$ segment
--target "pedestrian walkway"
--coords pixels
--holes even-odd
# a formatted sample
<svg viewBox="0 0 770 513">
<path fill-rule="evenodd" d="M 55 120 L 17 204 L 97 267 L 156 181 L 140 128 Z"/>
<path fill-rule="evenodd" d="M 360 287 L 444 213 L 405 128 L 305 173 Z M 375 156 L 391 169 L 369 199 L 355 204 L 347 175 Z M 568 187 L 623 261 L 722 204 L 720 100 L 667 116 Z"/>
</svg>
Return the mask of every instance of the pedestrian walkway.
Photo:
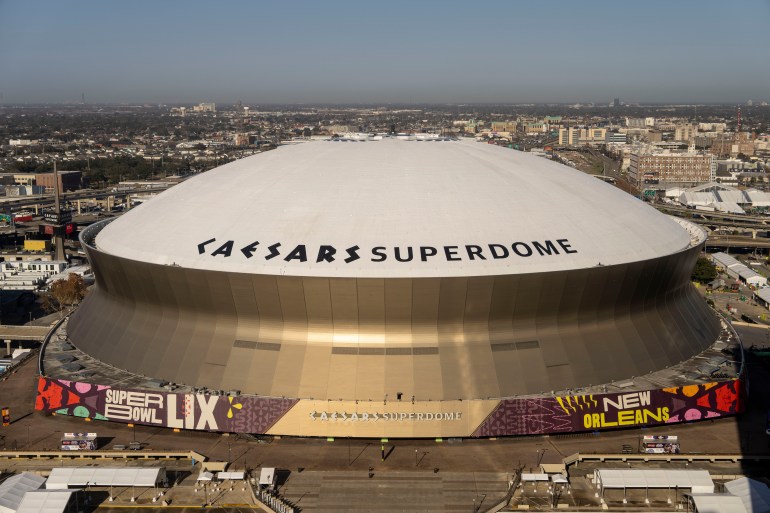
<svg viewBox="0 0 770 513">
<path fill-rule="evenodd" d="M 375 468 L 371 473 L 364 471 L 321 472 L 315 471 L 292 472 L 280 490 L 280 495 L 297 506 L 305 513 L 321 513 L 367 511 L 418 511 L 422 512 L 469 511 L 484 511 L 503 499 L 508 489 L 508 474 L 487 472 L 442 472 L 424 471 L 378 472 Z"/>
</svg>

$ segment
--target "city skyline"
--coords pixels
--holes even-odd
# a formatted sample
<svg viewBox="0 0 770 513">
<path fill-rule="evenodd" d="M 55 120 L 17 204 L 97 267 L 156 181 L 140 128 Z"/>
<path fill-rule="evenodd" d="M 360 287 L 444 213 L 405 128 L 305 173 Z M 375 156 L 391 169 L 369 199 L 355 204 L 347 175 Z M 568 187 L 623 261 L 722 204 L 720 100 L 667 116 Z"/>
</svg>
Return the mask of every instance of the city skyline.
<svg viewBox="0 0 770 513">
<path fill-rule="evenodd" d="M 84 97 L 88 103 L 195 103 L 201 101 L 259 103 L 536 103 L 611 102 L 615 98 L 634 103 L 737 103 L 769 101 L 770 72 L 764 63 L 759 37 L 770 12 L 770 2 L 746 1 L 729 10 L 717 2 L 620 4 L 600 1 L 577 3 L 486 3 L 484 8 L 456 2 L 391 3 L 230 3 L 228 9 L 204 3 L 118 4 L 39 2 L 32 4 L 0 1 L 0 103 L 77 103 Z"/>
</svg>

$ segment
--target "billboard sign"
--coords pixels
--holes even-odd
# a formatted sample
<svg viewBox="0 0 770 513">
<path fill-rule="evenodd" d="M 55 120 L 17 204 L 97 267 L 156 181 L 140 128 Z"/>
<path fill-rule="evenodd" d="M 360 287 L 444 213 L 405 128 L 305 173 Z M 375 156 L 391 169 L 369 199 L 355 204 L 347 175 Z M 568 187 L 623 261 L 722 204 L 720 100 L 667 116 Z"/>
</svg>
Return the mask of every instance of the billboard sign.
<svg viewBox="0 0 770 513">
<path fill-rule="evenodd" d="M 663 435 L 645 435 L 642 440 L 642 445 L 641 452 L 651 454 L 676 454 L 680 453 L 680 445 L 677 436 Z"/>
<path fill-rule="evenodd" d="M 59 214 L 54 211 L 46 211 L 43 215 L 45 221 L 56 224 L 62 224 L 67 223 L 72 221 L 72 215 L 71 211 L 63 211 Z"/>
</svg>

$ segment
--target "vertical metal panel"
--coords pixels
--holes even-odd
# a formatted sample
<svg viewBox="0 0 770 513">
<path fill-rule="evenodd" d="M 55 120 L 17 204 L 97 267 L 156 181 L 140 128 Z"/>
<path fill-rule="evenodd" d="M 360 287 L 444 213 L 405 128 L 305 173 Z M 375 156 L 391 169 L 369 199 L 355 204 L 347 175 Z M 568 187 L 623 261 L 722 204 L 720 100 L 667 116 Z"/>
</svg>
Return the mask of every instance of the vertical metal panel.
<svg viewBox="0 0 770 513">
<path fill-rule="evenodd" d="M 363 400 L 368 399 L 378 399 L 379 393 L 373 396 L 364 393 L 356 388 L 358 376 L 358 356 L 354 355 L 348 355 L 332 354 L 329 360 L 329 381 L 328 390 L 325 394 L 317 396 L 310 396 L 317 399 L 338 398 L 355 398 Z"/>
<path fill-rule="evenodd" d="M 385 279 L 357 279 L 355 282 L 357 288 L 356 293 L 358 300 L 358 330 L 360 343 L 365 344 L 375 344 L 384 345 L 385 341 Z"/>
<path fill-rule="evenodd" d="M 304 354 L 304 360 L 301 364 L 300 375 L 300 386 L 296 396 L 301 397 L 326 397 L 330 391 L 330 381 L 332 377 L 330 374 L 331 360 L 332 356 L 331 351 L 331 345 L 308 345 Z M 350 391 L 345 395 L 350 396 Z"/>
<path fill-rule="evenodd" d="M 414 343 L 411 330 L 412 320 L 412 286 L 413 280 L 407 279 L 390 279 L 385 281 L 385 343 L 389 346 L 395 345 L 412 344 Z"/>
<path fill-rule="evenodd" d="M 357 285 L 355 279 L 344 279 L 334 278 L 329 280 L 330 299 L 332 308 L 334 332 L 334 343 L 353 344 L 359 343 L 358 332 L 359 325 L 358 316 L 358 308 Z"/>
<path fill-rule="evenodd" d="M 334 329 L 329 280 L 320 278 L 303 278 L 303 288 L 305 299 L 305 304 L 307 315 L 307 327 L 308 331 L 307 338 L 308 344 L 312 344 L 331 345 L 333 338 L 333 333 Z"/>
</svg>

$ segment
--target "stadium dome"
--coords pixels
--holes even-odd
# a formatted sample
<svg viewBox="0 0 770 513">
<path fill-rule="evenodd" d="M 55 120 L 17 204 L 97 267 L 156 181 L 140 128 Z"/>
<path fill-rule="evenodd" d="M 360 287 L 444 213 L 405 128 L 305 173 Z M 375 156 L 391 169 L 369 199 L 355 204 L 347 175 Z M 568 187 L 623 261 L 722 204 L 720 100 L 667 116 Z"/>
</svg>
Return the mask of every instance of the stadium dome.
<svg viewBox="0 0 770 513">
<path fill-rule="evenodd" d="M 359 141 L 319 141 L 286 146 L 226 165 L 186 181 L 108 223 L 97 223 L 80 235 L 96 275 L 96 287 L 69 321 L 68 336 L 74 345 L 98 359 L 122 369 L 179 384 L 279 398 L 352 401 L 404 397 L 419 401 L 474 400 L 546 393 L 637 376 L 681 362 L 714 343 L 720 324 L 690 284 L 690 274 L 706 236 L 691 223 L 674 220 L 602 181 L 544 158 L 475 142 L 384 139 Z"/>
</svg>

